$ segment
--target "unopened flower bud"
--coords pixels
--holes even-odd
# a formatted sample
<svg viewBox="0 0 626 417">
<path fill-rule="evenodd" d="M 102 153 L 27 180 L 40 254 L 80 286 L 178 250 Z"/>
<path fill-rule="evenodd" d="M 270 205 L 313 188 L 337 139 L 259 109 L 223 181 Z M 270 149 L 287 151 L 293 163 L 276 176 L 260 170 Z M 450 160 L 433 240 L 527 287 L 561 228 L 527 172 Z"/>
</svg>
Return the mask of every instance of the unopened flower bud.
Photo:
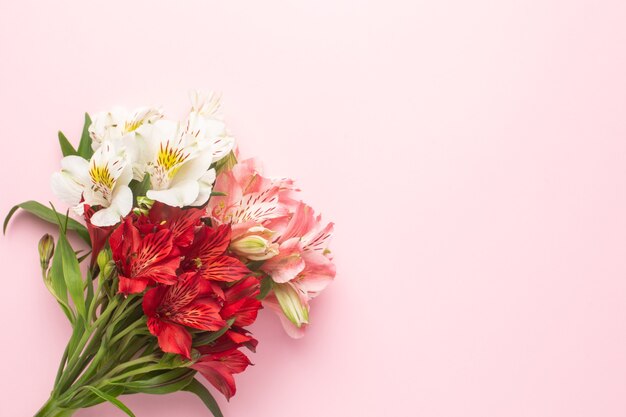
<svg viewBox="0 0 626 417">
<path fill-rule="evenodd" d="M 106 265 L 111 259 L 111 255 L 109 250 L 105 249 L 104 249 L 99 252 L 99 253 L 97 257 L 97 263 L 100 270 L 101 271 L 103 271 Z"/>
<path fill-rule="evenodd" d="M 306 296 L 302 291 L 297 289 L 290 283 L 281 284 L 275 283 L 273 285 L 273 292 L 277 299 L 284 314 L 295 326 L 299 328 L 303 325 L 308 323 L 309 317 L 308 319 L 309 310 L 308 301 Z"/>
<path fill-rule="evenodd" d="M 235 240 L 230 244 L 230 249 L 238 255 L 254 261 L 266 260 L 278 254 L 278 244 L 272 243 L 266 239 L 258 235 L 248 235 Z"/>
<path fill-rule="evenodd" d="M 55 246 L 53 237 L 49 234 L 45 234 L 40 240 L 38 246 L 41 267 L 44 272 L 48 269 L 49 265 L 54 253 L 54 248 Z"/>
<path fill-rule="evenodd" d="M 103 277 L 104 279 L 108 279 L 112 277 L 116 272 L 116 267 L 115 262 L 111 260 L 103 267 L 102 271 Z"/>
</svg>

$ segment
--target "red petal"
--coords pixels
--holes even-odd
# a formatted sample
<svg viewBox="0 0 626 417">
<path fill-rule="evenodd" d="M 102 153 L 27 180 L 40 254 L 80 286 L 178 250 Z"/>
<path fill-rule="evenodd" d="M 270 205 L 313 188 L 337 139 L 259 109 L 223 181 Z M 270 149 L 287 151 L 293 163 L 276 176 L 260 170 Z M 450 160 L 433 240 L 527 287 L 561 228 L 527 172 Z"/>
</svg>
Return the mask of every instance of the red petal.
<svg viewBox="0 0 626 417">
<path fill-rule="evenodd" d="M 120 275 L 119 277 L 118 292 L 124 294 L 131 294 L 140 293 L 144 291 L 148 284 L 148 280 L 140 278 L 127 278 Z"/>
<path fill-rule="evenodd" d="M 197 232 L 192 246 L 187 256 L 189 260 L 200 259 L 202 265 L 208 265 L 216 258 L 224 253 L 230 243 L 231 230 L 229 225 L 221 225 L 216 228 L 212 228 L 207 226 L 202 228 Z"/>
<path fill-rule="evenodd" d="M 95 211 L 85 204 L 85 211 L 84 215 L 87 228 L 90 237 L 92 249 L 90 264 L 91 268 L 94 266 L 98 255 L 106 243 L 109 236 L 112 232 L 114 228 L 109 226 L 110 227 L 99 227 L 92 224 L 90 220 Z"/>
<path fill-rule="evenodd" d="M 150 274 L 150 268 L 167 258 L 172 251 L 173 246 L 172 235 L 169 230 L 161 230 L 145 235 L 141 240 L 138 248 L 131 262 L 134 275 L 138 276 Z M 175 269 L 173 273 L 175 276 Z"/>
<path fill-rule="evenodd" d="M 149 327 L 150 331 L 157 336 L 158 340 L 159 346 L 163 352 L 170 353 L 179 354 L 187 359 L 191 359 L 190 355 L 192 339 L 190 333 L 181 326 L 157 320 L 158 319 L 151 319 L 152 328 Z M 152 332 L 154 328 L 157 332 Z"/>
<path fill-rule="evenodd" d="M 231 318 L 235 318 L 234 325 L 239 326 L 246 326 L 252 324 L 256 320 L 258 311 L 262 305 L 260 301 L 254 298 L 246 298 L 237 301 L 233 304 L 225 305 L 221 311 L 222 317 L 227 320 Z"/>
<path fill-rule="evenodd" d="M 225 292 L 225 300 L 228 302 L 233 302 L 240 299 L 250 297 L 254 297 L 258 295 L 260 291 L 260 283 L 257 277 L 251 276 L 241 281 L 234 285 Z"/>
<path fill-rule="evenodd" d="M 199 372 L 217 389 L 229 400 L 236 392 L 236 387 L 234 378 L 225 365 L 217 362 L 213 362 L 209 361 L 205 362 L 200 361 L 191 366 L 191 367 Z"/>
<path fill-rule="evenodd" d="M 194 273 L 185 273 L 180 276 L 177 283 L 167 288 L 161 303 L 164 310 L 168 311 L 171 314 L 175 314 L 181 309 L 191 303 L 198 296 L 198 281 Z"/>
<path fill-rule="evenodd" d="M 157 310 L 161 303 L 168 288 L 160 285 L 147 291 L 143 298 L 142 303 L 143 310 L 145 315 L 149 317 L 155 317 Z"/>
<path fill-rule="evenodd" d="M 225 256 L 221 256 L 202 268 L 201 272 L 201 276 L 206 279 L 217 281 L 234 282 L 239 280 L 250 274 L 250 270 L 240 261 L 233 257 Z"/>
<path fill-rule="evenodd" d="M 216 302 L 206 301 L 201 302 L 197 302 L 183 308 L 170 318 L 174 322 L 190 327 L 202 330 L 213 331 L 217 331 L 224 327 L 226 323 L 219 314 L 220 309 L 218 304 Z"/>
<path fill-rule="evenodd" d="M 176 245 L 182 247 L 187 247 L 192 243 L 194 236 L 195 228 L 199 223 L 201 217 L 205 214 L 204 210 L 192 208 L 187 209 L 183 209 L 166 205 L 159 202 L 155 202 L 152 207 L 149 213 L 150 220 L 155 224 L 160 224 L 164 221 L 166 221 L 165 227 L 172 232 L 173 240 Z"/>
</svg>

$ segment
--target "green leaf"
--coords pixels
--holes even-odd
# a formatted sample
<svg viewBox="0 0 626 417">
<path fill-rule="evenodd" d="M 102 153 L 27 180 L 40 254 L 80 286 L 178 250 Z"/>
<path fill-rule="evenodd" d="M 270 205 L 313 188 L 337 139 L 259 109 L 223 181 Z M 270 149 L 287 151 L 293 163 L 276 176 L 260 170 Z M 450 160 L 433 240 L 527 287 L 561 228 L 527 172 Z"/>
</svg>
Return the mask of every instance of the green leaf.
<svg viewBox="0 0 626 417">
<path fill-rule="evenodd" d="M 87 244 L 91 245 L 89 234 L 85 226 L 73 219 L 69 218 L 49 208 L 38 202 L 30 200 L 32 201 L 26 201 L 11 208 L 4 221 L 3 229 L 3 233 L 5 233 L 9 222 L 15 212 L 20 208 L 50 223 L 57 224 L 57 216 L 61 217 L 65 223 L 67 221 L 67 228 L 76 232 Z"/>
<path fill-rule="evenodd" d="M 95 387 L 87 385 L 87 386 L 83 387 L 90 390 L 95 394 L 107 401 L 111 403 L 131 417 L 136 417 L 132 411 L 118 399 L 108 394 L 107 394 Z"/>
<path fill-rule="evenodd" d="M 213 196 L 227 196 L 227 193 L 216 191 L 212 191 L 210 194 L 211 198 Z"/>
<path fill-rule="evenodd" d="M 77 152 L 73 146 L 66 137 L 61 131 L 60 132 L 59 130 L 58 135 L 59 142 L 63 156 L 77 155 Z"/>
<path fill-rule="evenodd" d="M 143 181 L 132 180 L 129 185 L 129 187 L 133 194 L 133 201 L 137 202 L 138 197 L 144 197 L 149 189 L 151 184 L 150 180 L 150 176 L 147 172 L 142 180 Z M 134 204 L 137 205 L 139 204 Z"/>
<path fill-rule="evenodd" d="M 135 393 L 139 392 L 144 393 L 161 395 L 179 391 L 186 387 L 194 378 L 196 371 L 186 368 L 180 368 L 170 371 L 162 372 L 155 376 L 144 380 L 114 383 L 113 384 L 124 386 L 128 393 Z"/>
<path fill-rule="evenodd" d="M 60 225 L 60 230 L 55 257 L 55 259 L 57 255 L 61 257 L 62 271 L 69 294 L 73 301 L 77 311 L 81 317 L 86 318 L 86 312 L 85 297 L 82 276 L 80 269 L 78 260 L 74 251 L 68 241 L 65 233 Z"/>
<path fill-rule="evenodd" d="M 193 379 L 189 385 L 182 390 L 187 391 L 193 393 L 198 396 L 212 413 L 216 417 L 224 417 L 215 399 L 205 387 L 197 379 Z"/>
<path fill-rule="evenodd" d="M 85 118 L 81 138 L 77 152 L 78 155 L 88 160 L 90 159 L 93 154 L 92 144 L 92 140 L 90 135 L 88 129 L 91 124 L 91 120 L 89 114 L 85 112 Z"/>
<path fill-rule="evenodd" d="M 87 396 L 78 401 L 72 400 L 72 406 L 77 408 L 84 408 L 91 407 L 95 405 L 108 401 L 92 392 Z M 124 394 L 124 388 L 120 386 L 107 385 L 100 388 L 100 391 L 113 397 L 117 397 L 120 395 Z"/>
<path fill-rule="evenodd" d="M 193 346 L 200 346 L 208 344 L 216 340 L 228 331 L 236 319 L 232 318 L 227 320 L 225 326 L 219 330 L 214 332 L 204 332 L 199 336 L 194 338 L 193 342 Z"/>
<path fill-rule="evenodd" d="M 218 174 L 224 171 L 227 171 L 233 168 L 237 163 L 237 159 L 233 151 L 231 151 L 228 155 L 224 157 L 215 163 L 215 169 L 217 174 Z"/>
<path fill-rule="evenodd" d="M 267 295 L 272 288 L 272 281 L 271 277 L 267 276 L 265 276 L 261 279 L 260 284 L 260 292 L 258 296 L 256 298 L 259 300 L 263 300 Z"/>
<path fill-rule="evenodd" d="M 51 267 L 49 272 L 50 284 L 50 290 L 52 294 L 58 301 L 63 311 L 71 322 L 74 323 L 74 314 L 68 303 L 67 289 L 63 272 L 62 255 L 57 248 L 54 254 Z"/>
</svg>

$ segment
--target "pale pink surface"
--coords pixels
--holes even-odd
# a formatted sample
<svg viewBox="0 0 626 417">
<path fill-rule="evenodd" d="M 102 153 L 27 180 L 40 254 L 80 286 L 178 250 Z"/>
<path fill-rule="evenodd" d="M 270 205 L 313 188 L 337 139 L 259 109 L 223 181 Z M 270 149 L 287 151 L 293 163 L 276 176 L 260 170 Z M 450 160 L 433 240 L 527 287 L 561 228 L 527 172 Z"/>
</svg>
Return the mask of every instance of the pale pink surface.
<svg viewBox="0 0 626 417">
<path fill-rule="evenodd" d="M 269 174 L 296 177 L 307 201 L 337 225 L 333 244 L 338 270 L 337 279 L 313 304 L 313 322 L 304 340 L 289 340 L 271 311 L 263 311 L 254 331 L 261 342 L 252 367 L 238 378 L 238 393 L 228 404 L 220 399 L 226 416 L 604 416 L 626 416 L 626 8 L 624 1 L 311 1 L 150 1 L 1 1 L 0 6 L 0 110 L 1 118 L 0 213 L 24 199 L 52 200 L 47 178 L 60 164 L 55 132 L 61 128 L 73 139 L 78 135 L 83 111 L 98 111 L 113 105 L 163 104 L 172 115 L 184 114 L 189 88 L 212 88 L 224 91 L 226 116 L 244 154 L 262 159 Z M 0 299 L 2 370 L 0 416 L 31 416 L 47 397 L 70 327 L 40 281 L 36 249 L 39 236 L 54 229 L 20 214 L 0 243 L 4 295 Z M 166 396 L 132 396 L 124 399 L 139 416 L 208 416 L 198 399 L 184 393 Z M 118 409 L 105 405 L 77 413 L 77 417 L 122 416 Z"/>
</svg>

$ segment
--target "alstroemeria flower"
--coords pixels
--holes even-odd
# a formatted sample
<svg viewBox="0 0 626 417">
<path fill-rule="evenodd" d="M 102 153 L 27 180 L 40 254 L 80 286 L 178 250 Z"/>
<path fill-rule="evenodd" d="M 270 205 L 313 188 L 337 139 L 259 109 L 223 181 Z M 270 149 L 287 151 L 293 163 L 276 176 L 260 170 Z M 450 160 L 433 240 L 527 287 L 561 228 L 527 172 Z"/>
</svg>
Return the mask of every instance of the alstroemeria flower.
<svg viewBox="0 0 626 417">
<path fill-rule="evenodd" d="M 210 142 L 212 151 L 212 161 L 216 162 L 227 156 L 233 150 L 235 143 L 235 139 L 227 131 L 226 126 L 219 113 L 221 105 L 221 97 L 217 94 L 212 93 L 208 94 L 202 94 L 197 91 L 193 91 L 190 95 L 192 107 L 187 119 L 191 130 L 198 133 L 197 134 L 201 141 Z"/>
<path fill-rule="evenodd" d="M 329 239 L 333 230 L 333 223 L 323 224 L 320 216 L 315 216 L 313 209 L 303 203 L 298 203 L 292 216 L 279 233 L 279 254 L 265 262 L 260 268 L 274 280 L 272 293 L 263 300 L 264 305 L 278 313 L 284 328 L 289 335 L 296 338 L 302 337 L 309 320 L 309 301 L 317 296 L 335 277 L 336 269 L 327 247 Z"/>
<path fill-rule="evenodd" d="M 88 129 L 90 135 L 92 139 L 92 147 L 94 151 L 98 149 L 104 141 L 110 141 L 116 142 L 122 139 L 129 140 L 123 145 L 128 145 L 138 136 L 146 136 L 150 132 L 145 128 L 157 120 L 163 117 L 161 109 L 145 107 L 139 108 L 131 111 L 121 107 L 116 107 L 109 111 L 96 113 L 92 118 L 92 122 Z"/>
<path fill-rule="evenodd" d="M 195 208 L 182 208 L 174 207 L 158 202 L 154 202 L 151 207 L 147 215 L 139 216 L 137 220 L 137 226 L 142 232 L 146 233 L 153 232 L 157 230 L 166 229 L 172 232 L 173 243 L 181 249 L 190 246 L 194 239 L 196 228 L 201 225 L 201 219 L 204 214 L 203 210 Z"/>
<path fill-rule="evenodd" d="M 115 225 L 119 222 L 121 217 L 126 216 L 132 208 L 133 202 L 132 193 L 128 185 L 132 178 L 132 168 L 124 148 L 117 148 L 112 142 L 106 141 L 95 152 L 89 161 L 74 155 L 63 158 L 61 162 L 61 172 L 54 173 L 51 180 L 53 192 L 61 199 L 71 205 L 77 214 L 82 215 L 84 211 L 84 205 L 100 208 L 91 216 L 91 221 L 94 225 L 102 227 Z"/>
<path fill-rule="evenodd" d="M 119 292 L 125 294 L 142 292 L 150 283 L 174 284 L 178 280 L 176 272 L 180 264 L 180 257 L 178 249 L 174 246 L 172 233 L 170 230 L 164 229 L 142 235 L 139 230 L 133 223 L 132 216 L 128 216 L 122 224 L 110 235 L 109 242 L 111 247 L 113 258 L 117 266 L 119 279 Z"/>
<path fill-rule="evenodd" d="M 185 258 L 181 266 L 184 271 L 188 271 L 198 272 L 201 277 L 208 280 L 227 282 L 234 282 L 240 280 L 250 273 L 249 269 L 240 261 L 236 258 L 228 255 L 226 251 L 230 242 L 230 225 L 221 225 L 216 228 L 212 228 L 207 226 L 199 229 L 196 233 L 193 244 L 189 248 L 184 254 Z"/>
<path fill-rule="evenodd" d="M 215 387 L 229 400 L 236 392 L 236 387 L 233 375 L 244 371 L 251 363 L 246 355 L 236 349 L 232 349 L 224 351 L 212 353 L 209 352 L 205 354 L 191 367 L 199 372 Z"/>
<path fill-rule="evenodd" d="M 198 206 L 203 204 L 209 199 L 215 177 L 215 171 L 209 168 L 213 161 L 211 142 L 200 140 L 198 132 L 191 129 L 189 123 L 178 123 L 168 120 L 160 120 L 154 123 L 150 137 L 146 142 L 146 146 L 142 151 L 142 161 L 138 161 L 135 176 L 140 177 L 148 173 L 150 177 L 150 188 L 147 194 L 148 198 L 176 207 L 193 206 Z"/>
<path fill-rule="evenodd" d="M 224 291 L 224 303 L 220 314 L 225 320 L 234 319 L 233 326 L 242 327 L 252 324 L 256 319 L 258 311 L 262 305 L 260 301 L 255 298 L 259 294 L 260 288 L 259 280 L 252 276 L 242 280 Z"/>
<path fill-rule="evenodd" d="M 187 327 L 200 330 L 216 331 L 227 325 L 219 314 L 220 306 L 204 289 L 209 288 L 196 273 L 185 273 L 180 276 L 176 284 L 168 286 L 159 285 L 145 293 L 143 300 L 143 308 L 148 320 L 147 325 L 151 333 L 157 337 L 160 348 L 165 352 L 179 354 L 188 359 L 191 358 L 192 337 Z"/>
</svg>

